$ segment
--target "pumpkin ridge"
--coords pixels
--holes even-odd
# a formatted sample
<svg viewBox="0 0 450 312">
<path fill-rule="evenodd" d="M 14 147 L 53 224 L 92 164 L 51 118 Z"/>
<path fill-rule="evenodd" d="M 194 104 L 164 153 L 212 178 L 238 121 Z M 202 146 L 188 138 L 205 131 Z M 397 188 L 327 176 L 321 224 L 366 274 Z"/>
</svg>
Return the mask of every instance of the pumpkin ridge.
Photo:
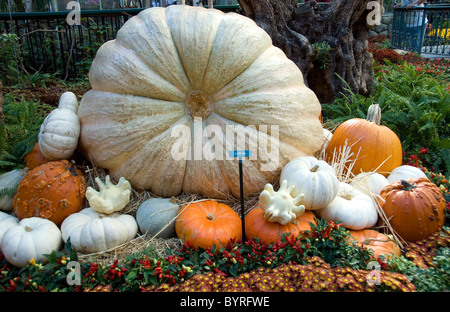
<svg viewBox="0 0 450 312">
<path fill-rule="evenodd" d="M 177 28 L 178 24 L 178 20 L 174 24 L 173 19 L 177 17 L 183 19 L 196 21 L 201 16 L 208 14 L 203 7 L 198 7 L 198 9 L 188 6 L 169 6 L 165 12 L 165 24 L 168 26 L 173 43 L 185 75 L 191 87 L 187 92 L 194 90 L 199 90 L 205 92 L 205 90 L 201 88 L 207 68 L 208 68 L 209 58 L 217 33 L 217 27 L 215 18 L 212 18 L 207 33 L 210 39 L 207 43 L 207 46 L 202 46 L 202 51 L 208 53 L 208 61 L 201 59 L 202 63 L 201 74 L 201 79 L 197 78 L 200 76 L 197 66 L 192 67 L 189 61 L 191 61 L 189 53 L 190 47 L 183 47 L 184 40 L 180 40 L 185 36 L 191 35 L 195 37 L 200 35 L 196 32 L 203 30 L 195 27 L 196 25 L 190 25 L 192 29 L 196 29 L 194 33 L 192 33 L 187 29 L 187 33 Z M 209 9 L 217 16 L 220 16 L 217 13 L 223 14 L 223 12 Z M 188 15 L 194 15 L 189 18 Z M 190 72 L 194 70 L 194 74 Z M 193 81 L 194 78 L 197 81 Z"/>
<path fill-rule="evenodd" d="M 136 27 L 134 28 L 137 35 L 140 39 L 146 43 L 148 49 L 152 50 L 152 59 L 157 59 L 158 63 L 167 64 L 168 61 L 166 53 L 156 53 L 153 51 L 158 51 L 158 48 L 163 48 L 159 45 L 155 48 L 148 39 L 147 33 L 142 34 L 140 30 L 143 29 L 149 29 L 154 30 L 152 26 L 156 27 L 158 33 L 162 35 L 167 35 L 161 31 L 161 25 L 155 22 L 153 18 L 146 17 L 145 12 L 142 14 L 138 14 L 134 22 Z M 184 80 L 189 83 L 183 87 L 187 87 L 187 89 L 183 89 L 173 83 L 180 81 L 171 70 L 168 74 L 171 77 L 166 77 L 166 74 L 152 68 L 151 63 L 146 60 L 137 49 L 135 42 L 133 44 L 129 44 L 125 35 L 121 36 L 125 31 L 120 32 L 119 28 L 120 35 L 118 32 L 116 39 L 125 47 L 133 51 L 142 62 L 142 63 L 146 65 L 148 69 L 154 72 L 164 80 L 177 88 L 181 92 L 186 94 L 190 88 L 190 84 L 186 75 L 185 71 L 181 72 L 177 71 L 177 74 L 182 74 L 185 76 L 180 80 Z M 181 58 L 177 52 L 178 61 L 180 62 L 181 68 L 183 68 Z M 173 38 L 171 36 L 169 42 L 174 42 Z M 166 15 L 164 10 L 161 10 L 162 14 Z M 170 30 L 166 21 L 165 26 Z M 149 21 L 152 25 L 148 25 Z M 163 47 L 167 49 L 171 47 Z"/>
</svg>

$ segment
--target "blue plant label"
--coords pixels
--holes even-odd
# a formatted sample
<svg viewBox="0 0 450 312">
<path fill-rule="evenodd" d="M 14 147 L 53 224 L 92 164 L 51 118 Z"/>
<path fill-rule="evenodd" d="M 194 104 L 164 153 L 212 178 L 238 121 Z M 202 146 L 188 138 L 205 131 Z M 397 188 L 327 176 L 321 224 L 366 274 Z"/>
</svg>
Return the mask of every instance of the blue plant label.
<svg viewBox="0 0 450 312">
<path fill-rule="evenodd" d="M 252 155 L 252 154 L 251 150 L 232 150 L 234 151 L 229 151 L 229 157 L 233 157 L 235 158 L 239 157 L 240 158 L 247 157 L 251 157 Z"/>
</svg>

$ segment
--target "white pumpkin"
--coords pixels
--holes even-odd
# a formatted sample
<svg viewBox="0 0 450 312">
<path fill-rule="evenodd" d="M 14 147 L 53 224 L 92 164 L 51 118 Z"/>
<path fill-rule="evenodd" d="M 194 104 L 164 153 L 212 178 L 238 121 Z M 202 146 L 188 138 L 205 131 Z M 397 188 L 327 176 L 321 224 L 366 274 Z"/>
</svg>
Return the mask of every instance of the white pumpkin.
<svg viewBox="0 0 450 312">
<path fill-rule="evenodd" d="M 71 215 L 64 220 L 61 226 L 62 238 L 65 243 L 70 237 L 70 242 L 75 250 L 84 253 L 93 253 L 108 250 L 127 242 L 136 236 L 138 228 L 135 218 L 133 216 L 126 214 L 113 213 L 108 215 L 98 213 L 91 208 L 85 208 L 79 212 Z"/>
<path fill-rule="evenodd" d="M 72 111 L 76 114 L 78 110 L 78 100 L 76 95 L 72 92 L 68 91 L 69 92 L 64 92 L 60 97 L 58 105 L 58 108 L 66 108 Z"/>
<path fill-rule="evenodd" d="M 423 171 L 416 167 L 409 165 L 402 165 L 392 170 L 390 174 L 388 175 L 387 180 L 389 181 L 389 185 L 399 180 L 405 180 L 411 178 L 418 178 L 423 177 L 427 178 L 426 174 Z"/>
<path fill-rule="evenodd" d="M 129 182 L 125 178 L 121 177 L 116 185 L 112 183 L 109 174 L 105 178 L 105 183 L 102 182 L 99 177 L 95 177 L 95 181 L 99 187 L 99 191 L 97 191 L 91 187 L 88 187 L 86 191 L 86 197 L 88 201 L 91 208 L 97 212 L 102 213 L 108 214 L 122 210 L 129 202 L 132 188 Z"/>
<path fill-rule="evenodd" d="M 176 236 L 175 227 L 175 220 L 181 207 L 172 199 L 168 198 L 150 198 L 142 203 L 139 207 L 136 213 L 136 219 L 141 233 L 146 234 L 151 237 L 166 238 L 170 238 Z"/>
<path fill-rule="evenodd" d="M 16 217 L 10 214 L 3 212 L 0 211 L 0 251 L 1 249 L 1 244 L 2 238 L 4 234 L 9 228 L 17 225 L 19 221 Z"/>
<path fill-rule="evenodd" d="M 24 218 L 16 225 L 9 228 L 3 235 L 1 243 L 1 250 L 8 262 L 15 266 L 20 267 L 26 266 L 28 261 L 34 258 L 37 261 L 47 262 L 47 258 L 43 255 L 49 254 L 53 251 L 59 251 L 62 245 L 61 232 L 57 226 L 50 220 L 37 217 Z"/>
<path fill-rule="evenodd" d="M 21 180 L 24 178 L 28 171 L 28 167 L 24 169 L 15 169 L 0 175 L 0 192 L 7 192 L 9 189 L 16 188 Z M 2 196 L 0 194 L 0 211 L 11 211 L 13 208 L 13 202 L 15 191 L 10 194 L 6 194 Z"/>
<path fill-rule="evenodd" d="M 359 230 L 372 227 L 378 222 L 378 212 L 372 197 L 344 182 L 340 182 L 339 187 L 339 191 L 335 199 L 325 208 L 318 211 L 318 214 L 326 220 L 336 222 L 341 221 L 343 226 L 352 230 Z"/>
<path fill-rule="evenodd" d="M 315 154 L 322 144 L 322 126 L 319 119 L 321 106 L 314 92 L 305 86 L 301 71 L 280 49 L 272 45 L 271 37 L 251 19 L 235 13 L 224 13 L 218 10 L 180 5 L 165 8 L 155 7 L 144 10 L 126 22 L 118 32 L 116 39 L 103 44 L 96 54 L 89 72 L 90 89 L 82 98 L 78 113 L 81 124 L 80 148 L 96 166 L 108 169 L 112 178 L 125 177 L 135 189 L 146 189 L 159 196 L 168 197 L 184 192 L 202 194 L 211 198 L 223 198 L 229 195 L 240 196 L 238 162 L 229 158 L 229 151 L 247 149 L 252 151 L 252 157 L 246 160 L 244 168 L 244 191 L 246 195 L 260 193 L 265 184 L 276 181 L 283 166 L 295 157 Z"/>
<path fill-rule="evenodd" d="M 286 179 L 288 187 L 289 186 L 293 185 L 294 187 L 291 193 L 292 197 L 295 197 L 301 194 L 304 194 L 301 204 L 303 204 L 307 210 L 318 210 L 326 207 L 337 195 L 339 188 L 339 182 L 333 168 L 329 164 L 322 160 L 319 160 L 314 157 L 307 156 L 295 158 L 283 167 L 280 177 L 280 182 Z"/>
<path fill-rule="evenodd" d="M 43 156 L 50 160 L 60 160 L 69 158 L 74 152 L 78 145 L 78 141 L 80 133 L 80 123 L 77 114 L 77 108 L 75 104 L 76 97 L 75 95 L 68 94 L 64 93 L 61 97 L 59 107 L 50 112 L 41 125 L 38 140 L 39 148 Z"/>
<path fill-rule="evenodd" d="M 386 186 L 390 184 L 386 177 L 376 172 L 362 172 L 352 179 L 349 184 L 358 189 L 369 195 L 373 194 L 375 195 L 379 195 L 382 189 Z"/>
</svg>

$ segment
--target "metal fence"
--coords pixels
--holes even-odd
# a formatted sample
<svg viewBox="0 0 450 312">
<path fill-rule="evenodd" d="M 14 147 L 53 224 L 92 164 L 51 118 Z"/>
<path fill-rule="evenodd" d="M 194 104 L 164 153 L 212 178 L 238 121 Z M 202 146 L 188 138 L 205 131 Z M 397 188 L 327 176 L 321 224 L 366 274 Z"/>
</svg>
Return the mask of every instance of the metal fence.
<svg viewBox="0 0 450 312">
<path fill-rule="evenodd" d="M 131 17 L 138 14 L 143 8 L 135 9 L 101 10 L 81 10 L 81 25 L 68 25 L 67 18 L 69 11 L 55 12 L 39 12 L 27 13 L 21 12 L 11 13 L 0 13 L 0 34 L 13 34 L 16 46 L 15 51 L 21 67 L 30 72 L 52 73 L 64 79 L 79 77 L 88 73 L 89 68 L 97 50 L 104 42 L 114 39 L 118 30 Z M 215 8 L 225 11 L 238 11 L 238 5 L 230 6 L 215 6 Z M 2 43 L 0 38 L 0 49 Z"/>
<path fill-rule="evenodd" d="M 394 48 L 415 52 L 419 54 L 427 54 L 445 56 L 450 56 L 450 5 L 428 5 L 424 7 L 404 8 L 398 8 L 394 9 L 394 15 L 391 36 L 391 46 Z"/>
</svg>

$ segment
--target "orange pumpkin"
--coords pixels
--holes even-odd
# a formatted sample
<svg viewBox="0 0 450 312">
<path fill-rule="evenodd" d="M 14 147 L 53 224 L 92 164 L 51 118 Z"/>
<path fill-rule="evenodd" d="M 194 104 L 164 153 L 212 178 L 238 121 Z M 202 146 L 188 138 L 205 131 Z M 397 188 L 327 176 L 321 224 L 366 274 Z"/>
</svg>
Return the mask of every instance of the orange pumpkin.
<svg viewBox="0 0 450 312">
<path fill-rule="evenodd" d="M 280 241 L 283 235 L 287 233 L 291 233 L 290 237 L 296 237 L 303 232 L 311 229 L 309 222 L 316 224 L 315 217 L 312 212 L 307 210 L 293 221 L 284 225 L 276 222 L 269 222 L 264 216 L 264 210 L 257 205 L 253 209 L 248 212 L 245 218 L 245 234 L 247 239 L 256 238 L 268 244 Z"/>
<path fill-rule="evenodd" d="M 379 202 L 390 224 L 397 234 L 407 241 L 413 242 L 424 239 L 436 232 L 442 229 L 445 221 L 445 210 L 446 202 L 440 189 L 428 179 L 423 178 L 414 178 L 397 181 L 383 188 L 380 194 Z"/>
<path fill-rule="evenodd" d="M 59 227 L 63 220 L 68 216 L 81 210 L 85 201 L 85 196 L 86 184 L 85 179 L 81 171 L 75 167 L 74 163 L 70 163 L 65 159 L 60 161 L 52 161 L 37 167 L 29 171 L 19 184 L 13 203 L 15 215 L 20 219 L 31 217 L 39 217 L 51 220 Z"/>
<path fill-rule="evenodd" d="M 365 247 L 372 250 L 376 259 L 378 259 L 381 254 L 387 257 L 391 256 L 395 256 L 397 257 L 401 256 L 401 251 L 397 244 L 393 241 L 386 235 L 377 231 L 368 229 L 363 229 L 365 230 L 350 231 L 351 236 L 352 236 L 350 241 L 355 241 Z"/>
<path fill-rule="evenodd" d="M 229 206 L 213 200 L 208 200 L 188 204 L 182 208 L 180 213 L 176 220 L 175 229 L 178 237 L 185 242 L 189 242 L 198 247 L 205 249 L 214 245 L 219 249 L 225 246 L 232 239 L 238 240 L 242 238 L 242 224 L 239 215 Z"/>
<path fill-rule="evenodd" d="M 349 146 L 350 150 L 353 155 L 348 159 L 350 164 L 354 162 L 352 173 L 356 175 L 362 172 L 371 172 L 375 171 L 386 176 L 395 168 L 402 164 L 402 148 L 401 143 L 397 135 L 386 126 L 380 125 L 381 117 L 381 110 L 378 104 L 374 104 L 369 107 L 367 119 L 354 118 L 346 121 L 338 126 L 325 150 L 325 155 L 326 161 L 330 163 L 333 159 L 341 159 L 340 153 L 343 151 L 345 145 Z"/>
<path fill-rule="evenodd" d="M 43 156 L 40 150 L 38 142 L 37 141 L 33 148 L 24 158 L 25 164 L 30 170 L 48 162 L 50 161 L 47 158 Z"/>
</svg>

